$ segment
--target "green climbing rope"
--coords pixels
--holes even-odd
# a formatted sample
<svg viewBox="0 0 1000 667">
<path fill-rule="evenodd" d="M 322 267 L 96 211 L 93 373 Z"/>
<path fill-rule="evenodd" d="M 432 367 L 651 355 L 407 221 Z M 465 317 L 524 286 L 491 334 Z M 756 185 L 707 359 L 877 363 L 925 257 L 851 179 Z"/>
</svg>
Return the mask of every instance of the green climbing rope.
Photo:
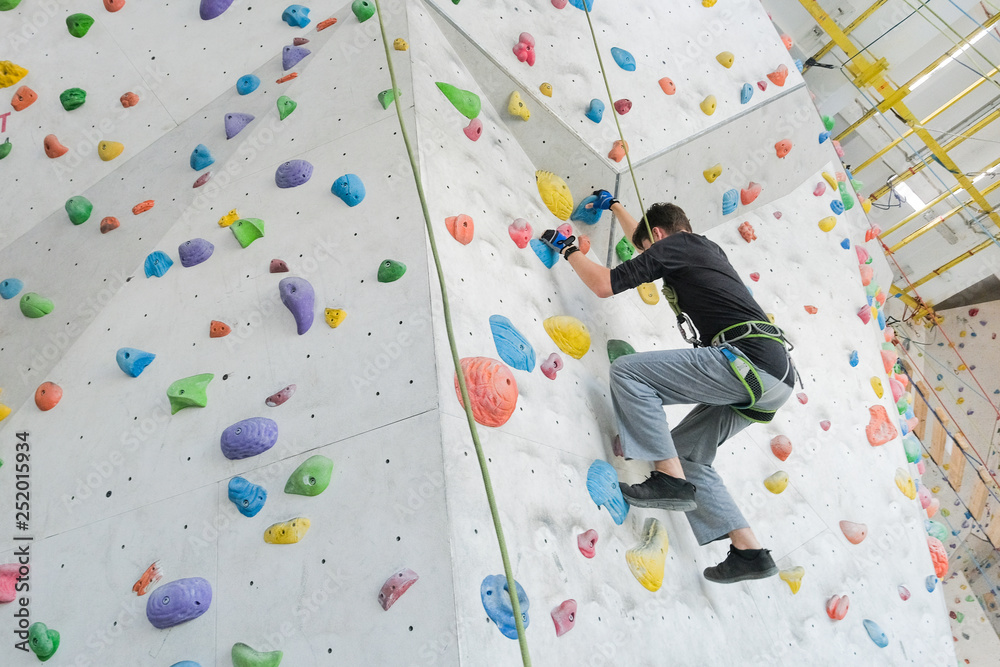
<svg viewBox="0 0 1000 667">
<path fill-rule="evenodd" d="M 401 105 L 397 103 L 395 107 L 402 137 L 405 145 L 419 198 L 441 291 L 443 312 L 450 349 L 468 423 L 478 460 L 497 538 L 509 591 L 523 665 L 527 667 L 531 665 L 516 585 L 511 585 L 514 579 L 486 460 L 479 437 L 465 378 L 461 368 L 453 329 L 445 280 L 418 166 L 402 115 Z M 393 92 L 396 100 L 400 98 L 382 15 L 379 0 L 375 0 L 375 4 Z"/>
</svg>

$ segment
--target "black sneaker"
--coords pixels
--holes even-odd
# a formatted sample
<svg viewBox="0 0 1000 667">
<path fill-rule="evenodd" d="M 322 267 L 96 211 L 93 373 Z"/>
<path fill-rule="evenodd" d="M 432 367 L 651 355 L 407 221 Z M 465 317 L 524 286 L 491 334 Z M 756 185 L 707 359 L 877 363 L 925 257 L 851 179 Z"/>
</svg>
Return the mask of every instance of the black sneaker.
<svg viewBox="0 0 1000 667">
<path fill-rule="evenodd" d="M 758 552 L 752 559 L 748 559 L 739 553 L 735 547 L 731 547 L 727 558 L 718 565 L 706 568 L 704 572 L 705 578 L 716 583 L 734 583 L 746 580 L 767 578 L 778 574 L 779 570 L 767 549 L 755 550 Z"/>
<path fill-rule="evenodd" d="M 685 479 L 675 478 L 653 469 L 648 480 L 640 484 L 632 485 L 620 483 L 620 489 L 627 502 L 633 507 L 662 509 L 687 512 L 697 509 L 695 498 L 696 487 Z"/>
</svg>

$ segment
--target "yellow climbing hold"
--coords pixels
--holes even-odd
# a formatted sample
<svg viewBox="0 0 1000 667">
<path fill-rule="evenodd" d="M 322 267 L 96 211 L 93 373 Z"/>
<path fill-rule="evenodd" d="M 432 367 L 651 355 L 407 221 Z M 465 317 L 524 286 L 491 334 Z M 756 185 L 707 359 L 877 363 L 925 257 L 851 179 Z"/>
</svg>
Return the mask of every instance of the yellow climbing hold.
<svg viewBox="0 0 1000 667">
<path fill-rule="evenodd" d="M 959 397 L 956 402 L 956 403 L 960 405 L 964 403 L 964 397 Z"/>
<path fill-rule="evenodd" d="M 122 143 L 113 141 L 101 141 L 98 145 L 98 154 L 102 161 L 110 161 L 118 157 L 124 150 L 124 146 Z"/>
<path fill-rule="evenodd" d="M 914 481 L 907 471 L 902 468 L 897 468 L 895 475 L 895 483 L 898 489 L 908 498 L 912 500 L 916 499 L 916 490 Z"/>
<path fill-rule="evenodd" d="M 11 408 L 4 404 L 0 404 L 0 421 L 2 421 L 11 414 Z"/>
<path fill-rule="evenodd" d="M 552 97 L 553 88 L 550 83 L 545 82 L 540 85 L 539 89 L 542 94 L 548 97 Z"/>
<path fill-rule="evenodd" d="M 788 487 L 788 474 L 784 471 L 778 471 L 768 477 L 764 481 L 764 485 L 771 493 L 778 494 L 782 493 Z"/>
<path fill-rule="evenodd" d="M 775 315 L 772 313 L 766 313 L 768 319 L 771 324 L 774 324 L 776 321 Z"/>
<path fill-rule="evenodd" d="M 660 589 L 663 580 L 665 561 L 669 546 L 669 539 L 665 528 L 656 518 L 647 518 L 644 525 L 644 538 L 642 544 L 626 551 L 626 559 L 630 570 L 639 583 L 649 590 L 654 592 Z"/>
<path fill-rule="evenodd" d="M 510 96 L 508 103 L 508 113 L 525 121 L 529 120 L 530 116 L 530 112 L 528 108 L 517 91 L 513 91 Z"/>
<path fill-rule="evenodd" d="M 708 183 L 712 183 L 721 175 L 723 168 L 720 162 L 719 163 L 702 172 L 704 177 Z"/>
<path fill-rule="evenodd" d="M 875 393 L 878 398 L 882 398 L 884 394 L 884 391 L 881 380 L 878 376 L 872 376 L 870 382 L 871 386 Z"/>
<path fill-rule="evenodd" d="M 821 172 L 824 179 L 829 185 L 831 188 L 838 189 L 838 184 L 836 178 L 831 174 L 827 172 Z"/>
<path fill-rule="evenodd" d="M 872 207 L 872 203 L 870 199 L 864 196 L 861 200 L 862 209 L 865 213 L 869 213 Z"/>
<path fill-rule="evenodd" d="M 967 367 L 965 363 L 961 364 L 955 369 L 958 371 L 965 371 L 969 369 Z"/>
<path fill-rule="evenodd" d="M 829 216 L 824 218 L 819 221 L 819 226 L 822 231 L 827 232 L 831 231 L 835 226 L 837 222 L 837 218 L 834 216 Z"/>
<path fill-rule="evenodd" d="M 28 74 L 28 70 L 10 61 L 0 61 L 0 88 L 5 88 L 13 85 L 17 83 Z"/>
<path fill-rule="evenodd" d="M 264 533 L 264 542 L 271 544 L 293 544 L 298 542 L 304 537 L 310 526 L 310 522 L 308 518 L 299 517 L 288 521 L 277 523 L 270 526 Z"/>
<path fill-rule="evenodd" d="M 714 95 L 709 95 L 700 103 L 700 107 L 703 112 L 707 115 L 711 116 L 715 112 L 717 105 L 716 99 Z"/>
<path fill-rule="evenodd" d="M 652 305 L 656 305 L 659 300 L 659 292 L 654 283 L 644 283 L 636 288 L 642 300 L 647 304 Z"/>
<path fill-rule="evenodd" d="M 716 4 L 717 0 L 702 0 L 702 3 L 703 7 L 709 8 L 714 6 Z"/>
<path fill-rule="evenodd" d="M 398 51 L 404 51 L 408 50 L 408 44 L 405 39 L 401 38 L 396 38 L 393 42 L 393 48 Z"/>
<path fill-rule="evenodd" d="M 554 316 L 543 321 L 543 326 L 546 332 L 562 351 L 576 359 L 582 358 L 588 352 L 591 342 L 590 334 L 585 324 L 575 317 L 569 316 Z"/>
<path fill-rule="evenodd" d="M 236 209 L 232 209 L 224 216 L 217 222 L 220 227 L 228 227 L 241 218 Z"/>
<path fill-rule="evenodd" d="M 346 316 L 346 311 L 339 309 L 331 309 L 327 308 L 325 311 L 325 319 L 328 325 L 332 328 L 338 327 L 344 320 Z"/>
<path fill-rule="evenodd" d="M 779 573 L 779 577 L 788 584 L 792 594 L 796 594 L 800 590 L 803 577 L 805 573 L 805 570 L 801 565 L 787 570 L 781 570 Z"/>
<path fill-rule="evenodd" d="M 559 176 L 547 171 L 536 171 L 536 184 L 543 202 L 550 211 L 558 218 L 563 221 L 568 220 L 573 210 L 573 199 L 569 187 Z"/>
<path fill-rule="evenodd" d="M 731 68 L 734 63 L 734 54 L 731 52 L 725 51 L 720 53 L 716 56 L 716 60 L 725 68 Z"/>
<path fill-rule="evenodd" d="M 959 332 L 959 337 L 966 337 L 967 333 L 967 331 L 963 330 Z"/>
</svg>

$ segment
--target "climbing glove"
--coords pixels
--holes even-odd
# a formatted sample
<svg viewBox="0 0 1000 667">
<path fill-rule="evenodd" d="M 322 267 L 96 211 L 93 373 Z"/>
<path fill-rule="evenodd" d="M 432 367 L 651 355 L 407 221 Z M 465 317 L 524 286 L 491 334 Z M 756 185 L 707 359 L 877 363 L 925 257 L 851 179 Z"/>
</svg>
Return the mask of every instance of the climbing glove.
<svg viewBox="0 0 1000 667">
<path fill-rule="evenodd" d="M 592 193 L 597 199 L 593 203 L 593 209 L 609 210 L 613 204 L 619 203 L 619 201 L 609 192 L 605 190 L 597 190 Z"/>
<path fill-rule="evenodd" d="M 557 230 L 549 229 L 542 233 L 540 240 L 556 252 L 567 258 L 578 249 L 574 244 L 576 239 L 574 235 L 565 236 Z"/>
</svg>

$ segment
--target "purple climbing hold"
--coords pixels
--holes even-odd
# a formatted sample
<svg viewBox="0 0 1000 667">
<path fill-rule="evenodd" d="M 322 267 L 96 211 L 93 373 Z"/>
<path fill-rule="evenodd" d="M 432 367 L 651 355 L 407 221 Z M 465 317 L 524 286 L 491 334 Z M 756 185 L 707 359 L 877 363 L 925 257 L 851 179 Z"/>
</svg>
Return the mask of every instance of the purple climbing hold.
<svg viewBox="0 0 1000 667">
<path fill-rule="evenodd" d="M 418 575 L 413 571 L 408 568 L 402 568 L 387 579 L 383 585 L 378 596 L 379 603 L 386 612 L 396 601 L 401 596 L 419 579 Z"/>
<path fill-rule="evenodd" d="M 301 46 L 288 45 L 283 48 L 282 57 L 282 69 L 286 71 L 296 66 L 302 59 L 311 54 L 310 50 Z"/>
<path fill-rule="evenodd" d="M 313 165 L 307 161 L 300 159 L 294 159 L 281 164 L 277 169 L 275 173 L 275 179 L 276 185 L 280 188 L 289 188 L 296 187 L 305 183 L 310 179 L 313 172 Z"/>
<path fill-rule="evenodd" d="M 210 258 L 214 251 L 214 245 L 210 242 L 201 238 L 195 238 L 181 244 L 178 248 L 181 264 L 186 268 L 192 267 L 205 261 Z"/>
<path fill-rule="evenodd" d="M 307 280 L 299 277 L 290 277 L 282 279 L 279 283 L 279 290 L 281 301 L 291 312 L 296 321 L 298 334 L 302 335 L 308 331 L 312 325 L 314 318 L 314 309 L 315 295 L 313 287 Z"/>
<path fill-rule="evenodd" d="M 200 17 L 204 20 L 211 20 L 223 14 L 232 4 L 234 0 L 201 0 L 200 7 Z"/>
<path fill-rule="evenodd" d="M 224 455 L 231 460 L 243 459 L 261 454 L 273 447 L 277 440 L 278 434 L 278 427 L 276 422 L 268 418 L 257 417 L 239 421 L 225 429 L 221 437 L 221 448 Z"/>
<path fill-rule="evenodd" d="M 150 594 L 146 607 L 147 618 L 154 627 L 161 629 L 170 628 L 199 617 L 209 610 L 212 599 L 212 589 L 208 580 L 198 577 L 175 580 L 159 587 Z"/>
<path fill-rule="evenodd" d="M 249 123 L 253 121 L 255 117 L 250 114 L 234 112 L 226 114 L 225 119 L 225 128 L 227 140 L 232 138 L 241 132 Z"/>
</svg>

